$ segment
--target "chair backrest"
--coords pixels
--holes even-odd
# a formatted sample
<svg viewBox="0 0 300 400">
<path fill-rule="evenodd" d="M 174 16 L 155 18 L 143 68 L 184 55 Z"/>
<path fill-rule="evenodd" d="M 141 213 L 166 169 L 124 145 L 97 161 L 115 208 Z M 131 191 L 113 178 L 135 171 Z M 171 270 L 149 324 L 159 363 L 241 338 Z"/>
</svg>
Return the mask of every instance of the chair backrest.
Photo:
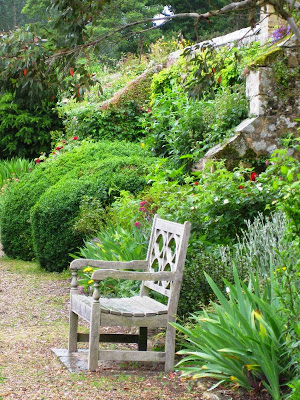
<svg viewBox="0 0 300 400">
<path fill-rule="evenodd" d="M 191 226 L 192 225 L 188 222 L 181 224 L 162 219 L 157 215 L 155 215 L 147 254 L 148 268 L 148 272 L 156 272 L 171 271 L 176 273 L 176 282 L 160 281 L 155 282 L 149 281 L 142 282 L 141 294 L 145 294 L 145 288 L 147 288 L 169 297 L 169 301 L 175 301 L 179 295 L 187 249 Z"/>
</svg>

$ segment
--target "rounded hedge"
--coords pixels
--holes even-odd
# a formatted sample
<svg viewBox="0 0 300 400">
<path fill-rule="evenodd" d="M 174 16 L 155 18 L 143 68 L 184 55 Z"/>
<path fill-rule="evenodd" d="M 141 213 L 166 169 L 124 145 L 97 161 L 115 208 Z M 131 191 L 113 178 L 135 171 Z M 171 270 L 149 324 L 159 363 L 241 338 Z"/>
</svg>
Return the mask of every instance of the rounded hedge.
<svg viewBox="0 0 300 400">
<path fill-rule="evenodd" d="M 71 259 L 69 253 L 75 252 L 83 243 L 84 236 L 73 229 L 74 222 L 79 212 L 80 201 L 84 195 L 92 196 L 106 205 L 112 202 L 114 197 L 122 190 L 127 190 L 133 193 L 142 190 L 146 183 L 145 178 L 146 170 L 153 159 L 133 156 L 131 157 L 115 157 L 91 163 L 83 168 L 79 167 L 69 173 L 55 185 L 49 188 L 40 198 L 31 210 L 31 220 L 34 248 L 36 256 L 41 266 L 50 271 L 61 271 L 68 266 Z"/>
<path fill-rule="evenodd" d="M 72 151 L 60 154 L 56 159 L 49 159 L 44 163 L 37 165 L 31 173 L 27 174 L 14 184 L 9 187 L 3 195 L 3 199 L 0 218 L 1 232 L 1 238 L 5 254 L 10 257 L 15 258 L 20 258 L 24 260 L 30 260 L 34 258 L 34 254 L 31 231 L 30 218 L 30 210 L 46 190 L 53 185 L 57 184 L 67 173 L 77 167 L 85 168 L 84 166 L 96 160 L 102 160 L 111 158 L 113 156 L 131 156 L 137 154 L 141 155 L 141 157 L 146 156 L 146 152 L 137 144 L 124 142 L 103 142 L 93 143 L 85 142 L 81 146 L 75 147 Z"/>
</svg>

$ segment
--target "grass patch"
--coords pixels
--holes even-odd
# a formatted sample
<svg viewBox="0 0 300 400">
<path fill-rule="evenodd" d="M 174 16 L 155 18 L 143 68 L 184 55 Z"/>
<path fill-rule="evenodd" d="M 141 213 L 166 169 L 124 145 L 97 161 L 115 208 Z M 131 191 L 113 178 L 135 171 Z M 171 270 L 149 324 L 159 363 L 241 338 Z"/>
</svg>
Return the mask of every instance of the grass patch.
<svg viewBox="0 0 300 400">
<path fill-rule="evenodd" d="M 92 384 L 96 387 L 100 389 L 107 390 L 105 391 L 113 390 L 115 387 L 114 383 L 111 378 L 112 377 L 100 377 L 100 378 L 92 382 Z"/>
<path fill-rule="evenodd" d="M 53 280 L 63 280 L 70 279 L 71 275 L 69 270 L 66 270 L 60 273 L 54 272 L 48 272 L 41 268 L 39 264 L 35 261 L 29 262 L 31 261 L 26 261 L 11 259 L 7 257 L 2 257 L 0 263 L 0 269 L 2 268 L 9 272 L 28 275 L 33 275 Z"/>
<path fill-rule="evenodd" d="M 70 376 L 72 381 L 76 382 L 80 381 L 84 381 L 87 380 L 87 376 L 83 374 L 79 373 L 80 374 L 76 373 L 71 373 Z"/>
</svg>

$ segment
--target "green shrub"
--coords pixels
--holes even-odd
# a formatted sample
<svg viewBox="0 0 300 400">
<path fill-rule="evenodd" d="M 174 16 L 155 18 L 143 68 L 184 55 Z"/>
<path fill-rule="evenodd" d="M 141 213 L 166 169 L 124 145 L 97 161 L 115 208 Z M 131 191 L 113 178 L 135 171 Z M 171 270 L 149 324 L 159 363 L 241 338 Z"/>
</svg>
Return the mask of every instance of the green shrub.
<svg viewBox="0 0 300 400">
<path fill-rule="evenodd" d="M 189 248 L 186 261 L 178 307 L 178 317 L 184 320 L 190 317 L 191 313 L 196 312 L 204 306 L 208 305 L 211 300 L 214 300 L 214 294 L 205 277 L 204 272 L 211 275 L 222 291 L 225 290 L 225 285 L 222 278 L 226 278 L 228 281 L 232 281 L 232 268 L 230 263 L 224 262 L 216 249 L 212 248 L 208 249 L 203 247 L 204 246 L 192 237 L 190 241 Z"/>
<path fill-rule="evenodd" d="M 95 236 L 105 224 L 106 219 L 107 211 L 103 206 L 102 202 L 98 199 L 93 196 L 84 195 L 80 200 L 79 211 L 78 215 L 74 223 L 74 230 L 80 233 L 86 237 L 86 238 L 90 238 Z"/>
<path fill-rule="evenodd" d="M 84 236 L 74 229 L 74 222 L 78 217 L 80 209 L 80 202 L 84 196 L 93 196 L 105 206 L 113 201 L 114 197 L 119 195 L 120 191 L 126 189 L 133 193 L 141 191 L 146 184 L 145 175 L 152 158 L 130 157 L 113 157 L 91 163 L 83 167 L 78 167 L 69 173 L 55 185 L 49 188 L 40 198 L 31 210 L 31 220 L 34 248 L 36 256 L 42 267 L 50 271 L 61 271 L 68 266 L 70 259 L 69 253 L 74 253 L 79 246 L 83 244 Z"/>
<path fill-rule="evenodd" d="M 177 163 L 184 163 L 179 157 L 191 153 L 198 157 L 203 154 L 209 149 L 220 142 L 224 139 L 232 135 L 234 127 L 247 117 L 248 111 L 248 105 L 244 94 L 244 90 L 243 86 L 236 86 L 232 88 L 220 88 L 213 100 L 206 99 L 196 100 L 191 100 L 183 89 L 179 85 L 174 85 L 170 88 L 165 88 L 163 93 L 156 95 L 151 104 L 151 112 L 144 117 L 143 123 L 145 128 L 148 133 L 146 142 L 156 155 L 171 157 Z"/>
<path fill-rule="evenodd" d="M 34 158 L 42 152 L 49 152 L 51 143 L 50 130 L 57 129 L 62 125 L 55 111 L 53 111 L 53 104 L 45 102 L 42 107 L 36 107 L 32 110 L 29 110 L 24 107 L 22 108 L 13 101 L 13 96 L 8 93 L 0 97 L 0 150 L 1 158 L 19 157 Z"/>
<path fill-rule="evenodd" d="M 142 135 L 142 130 L 139 121 L 140 116 L 142 111 L 137 103 L 132 100 L 132 101 L 122 104 L 118 108 L 112 107 L 106 110 L 101 110 L 98 103 L 86 104 L 68 109 L 62 108 L 60 112 L 64 122 L 67 137 L 71 137 L 75 134 L 81 138 L 92 138 L 98 141 L 105 140 L 118 140 L 137 141 Z"/>
<path fill-rule="evenodd" d="M 293 230 L 294 234 L 300 236 L 300 204 L 299 200 L 300 186 L 300 161 L 288 155 L 288 150 L 285 149 L 281 150 L 276 150 L 268 162 L 269 164 L 264 174 L 261 174 L 260 180 L 267 191 L 268 190 L 274 198 L 273 204 L 275 205 L 276 209 L 284 212 L 288 217 Z M 296 149 L 300 150 L 299 144 Z"/>
<path fill-rule="evenodd" d="M 74 148 L 68 152 L 60 154 L 41 163 L 29 174 L 22 177 L 19 182 L 12 184 L 5 192 L 3 196 L 3 204 L 0 221 L 1 225 L 2 244 L 5 252 L 9 257 L 27 260 L 34 258 L 30 221 L 30 210 L 40 197 L 50 186 L 54 185 L 69 171 L 73 170 L 75 166 L 80 166 L 84 169 L 85 165 L 95 160 L 101 160 L 115 156 L 129 156 L 135 154 L 146 154 L 139 145 L 132 144 L 124 142 L 117 142 L 113 143 L 105 142 L 94 143 L 84 142 L 79 146 Z"/>
</svg>

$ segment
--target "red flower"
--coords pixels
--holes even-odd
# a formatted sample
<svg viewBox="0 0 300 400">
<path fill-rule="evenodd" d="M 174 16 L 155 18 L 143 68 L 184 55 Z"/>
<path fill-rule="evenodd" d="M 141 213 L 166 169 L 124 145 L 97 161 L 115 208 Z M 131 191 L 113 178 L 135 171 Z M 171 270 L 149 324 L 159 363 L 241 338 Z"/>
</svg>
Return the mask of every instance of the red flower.
<svg viewBox="0 0 300 400">
<path fill-rule="evenodd" d="M 219 76 L 218 81 L 218 83 L 221 83 L 222 78 L 220 77 L 222 76 Z"/>
<path fill-rule="evenodd" d="M 195 182 L 194 183 L 195 187 L 196 186 L 200 183 L 197 181 Z"/>
<path fill-rule="evenodd" d="M 69 71 L 71 76 L 73 77 L 74 75 L 74 69 L 72 68 L 71 67 Z"/>
<path fill-rule="evenodd" d="M 148 108 L 147 111 L 147 113 L 151 113 L 152 112 L 150 108 Z"/>
<path fill-rule="evenodd" d="M 25 67 L 24 71 L 23 72 L 25 77 L 27 74 L 27 68 Z"/>
<path fill-rule="evenodd" d="M 252 172 L 250 176 L 250 180 L 253 181 L 255 181 L 257 176 L 259 175 L 255 172 Z"/>
<path fill-rule="evenodd" d="M 213 66 L 212 71 L 214 74 L 215 72 L 215 68 Z"/>
<path fill-rule="evenodd" d="M 60 151 L 59 150 L 63 147 L 58 146 L 57 145 L 56 150 Z"/>
<path fill-rule="evenodd" d="M 244 189 L 244 187 L 245 186 L 241 185 L 237 188 L 240 189 Z"/>
<path fill-rule="evenodd" d="M 79 137 L 75 136 L 74 135 L 73 140 L 78 140 L 78 138 Z"/>
<path fill-rule="evenodd" d="M 36 165 L 37 164 L 41 162 L 41 159 L 39 158 L 35 160 Z"/>
<path fill-rule="evenodd" d="M 54 155 L 57 153 L 55 152 L 51 153 Z"/>
<path fill-rule="evenodd" d="M 138 228 L 142 225 L 141 224 L 139 221 L 135 221 L 134 224 L 135 227 Z"/>
</svg>

